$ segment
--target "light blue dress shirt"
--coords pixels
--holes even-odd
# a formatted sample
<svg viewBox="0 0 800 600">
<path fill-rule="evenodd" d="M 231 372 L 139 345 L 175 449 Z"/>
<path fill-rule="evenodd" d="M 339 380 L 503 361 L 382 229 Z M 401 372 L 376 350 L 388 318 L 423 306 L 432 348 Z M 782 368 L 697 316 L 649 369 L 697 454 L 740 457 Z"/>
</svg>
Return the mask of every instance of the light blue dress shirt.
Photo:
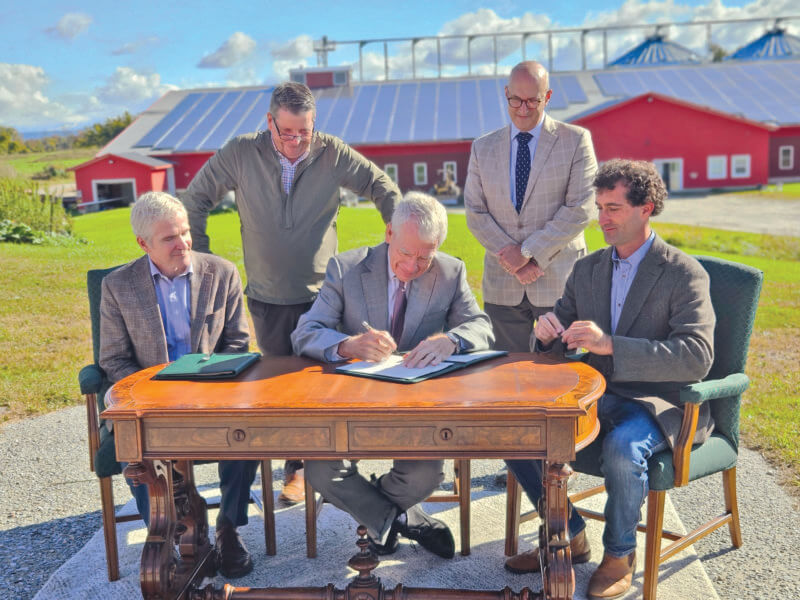
<svg viewBox="0 0 800 600">
<path fill-rule="evenodd" d="M 191 296 L 190 277 L 193 271 L 191 263 L 184 273 L 175 277 L 171 280 L 162 274 L 158 268 L 148 256 L 151 275 L 153 279 L 167 342 L 169 360 L 173 361 L 190 352 L 191 348 L 190 318 L 191 312 Z"/>
<path fill-rule="evenodd" d="M 516 127 L 512 121 L 511 126 L 511 148 L 509 180 L 511 202 L 512 206 L 516 207 L 516 162 L 519 143 L 516 137 L 521 130 Z M 530 151 L 531 163 L 533 162 L 538 141 L 541 132 L 544 116 L 543 112 L 542 117 L 535 127 L 528 132 L 533 136 L 528 142 L 528 146 Z"/>
<path fill-rule="evenodd" d="M 625 259 L 619 258 L 615 247 L 612 251 L 612 260 L 613 264 L 611 292 L 611 333 L 615 333 L 624 304 L 641 262 L 653 243 L 655 235 L 652 231 L 648 238 L 632 255 Z"/>
</svg>

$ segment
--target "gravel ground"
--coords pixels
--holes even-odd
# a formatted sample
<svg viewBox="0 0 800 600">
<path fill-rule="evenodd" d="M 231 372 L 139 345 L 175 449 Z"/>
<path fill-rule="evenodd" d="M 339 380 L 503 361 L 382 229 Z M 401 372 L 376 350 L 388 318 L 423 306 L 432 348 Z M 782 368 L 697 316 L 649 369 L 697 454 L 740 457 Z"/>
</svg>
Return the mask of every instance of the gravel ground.
<svg viewBox="0 0 800 600">
<path fill-rule="evenodd" d="M 7 597 L 21 600 L 32 597 L 63 562 L 79 550 L 101 526 L 97 480 L 88 469 L 85 410 L 79 406 L 3 426 L 0 430 L 0 549 L 0 587 Z M 743 449 L 740 455 L 738 490 L 744 540 L 743 548 L 733 551 L 725 528 L 698 542 L 697 551 L 722 600 L 784 600 L 797 596 L 797 574 L 800 570 L 800 530 L 797 526 L 800 514 L 778 482 L 778 475 L 758 453 Z M 687 528 L 700 523 L 702 516 L 722 512 L 720 477 L 712 477 L 670 495 Z M 473 460 L 473 488 L 496 487 L 494 476 L 500 461 Z M 213 464 L 197 467 L 197 481 L 201 484 L 215 480 L 216 474 Z M 118 503 L 126 503 L 130 496 L 121 477 L 115 477 L 115 492 Z"/>
</svg>

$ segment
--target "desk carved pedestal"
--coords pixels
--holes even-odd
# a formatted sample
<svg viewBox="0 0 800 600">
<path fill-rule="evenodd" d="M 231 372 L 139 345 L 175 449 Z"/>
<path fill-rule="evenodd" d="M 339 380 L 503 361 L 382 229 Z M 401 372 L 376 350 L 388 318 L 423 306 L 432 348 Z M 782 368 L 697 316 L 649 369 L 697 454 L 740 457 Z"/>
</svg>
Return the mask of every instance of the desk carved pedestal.
<svg viewBox="0 0 800 600">
<path fill-rule="evenodd" d="M 130 463 L 124 474 L 149 488 L 151 503 L 150 527 L 142 555 L 140 578 L 144 599 L 241 600 L 571 600 L 575 582 L 566 530 L 568 462 L 597 436 L 596 402 L 604 390 L 604 381 L 596 371 L 581 363 L 556 363 L 531 354 L 513 354 L 411 386 L 333 374 L 332 367 L 297 357 L 268 357 L 235 380 L 223 382 L 181 382 L 152 380 L 159 367 L 144 370 L 116 383 L 110 395 L 112 405 L 102 416 L 114 420 L 117 458 Z M 209 540 L 206 504 L 196 491 L 189 460 L 281 458 L 287 456 L 305 459 L 378 458 L 527 458 L 545 460 L 545 492 L 539 509 L 542 520 L 540 538 L 543 590 L 538 594 L 524 587 L 518 594 L 507 587 L 499 591 L 410 588 L 400 584 L 390 591 L 372 573 L 379 560 L 367 550 L 364 527 L 359 528 L 358 552 L 348 564 L 359 573 L 342 591 L 333 586 L 294 588 L 198 588 L 195 582 L 216 571 L 215 554 Z"/>
</svg>

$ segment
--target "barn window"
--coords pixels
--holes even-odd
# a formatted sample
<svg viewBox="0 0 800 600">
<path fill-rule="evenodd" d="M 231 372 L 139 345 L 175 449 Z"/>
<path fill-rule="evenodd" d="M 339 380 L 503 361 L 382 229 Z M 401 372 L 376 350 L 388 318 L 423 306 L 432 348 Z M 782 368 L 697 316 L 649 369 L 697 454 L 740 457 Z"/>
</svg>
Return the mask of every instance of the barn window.
<svg viewBox="0 0 800 600">
<path fill-rule="evenodd" d="M 398 165 L 393 163 L 394 164 L 385 164 L 383 169 L 386 174 L 393 182 L 398 183 Z"/>
<path fill-rule="evenodd" d="M 444 161 L 443 164 L 444 174 L 449 172 L 452 178 L 453 183 L 456 184 L 458 183 L 457 172 L 457 161 Z"/>
<path fill-rule="evenodd" d="M 789 170 L 794 168 L 794 146 L 781 146 L 779 149 L 779 169 L 784 170 Z"/>
<path fill-rule="evenodd" d="M 719 179 L 723 179 L 727 177 L 727 157 L 723 155 L 718 155 L 714 156 L 708 156 L 707 167 L 707 178 L 710 180 Z"/>
<path fill-rule="evenodd" d="M 731 155 L 731 178 L 746 178 L 751 176 L 751 156 L 746 154 L 739 155 Z"/>
<path fill-rule="evenodd" d="M 427 163 L 423 162 L 414 163 L 413 167 L 414 171 L 414 184 L 419 186 L 420 185 L 427 185 L 428 181 L 427 168 Z"/>
</svg>

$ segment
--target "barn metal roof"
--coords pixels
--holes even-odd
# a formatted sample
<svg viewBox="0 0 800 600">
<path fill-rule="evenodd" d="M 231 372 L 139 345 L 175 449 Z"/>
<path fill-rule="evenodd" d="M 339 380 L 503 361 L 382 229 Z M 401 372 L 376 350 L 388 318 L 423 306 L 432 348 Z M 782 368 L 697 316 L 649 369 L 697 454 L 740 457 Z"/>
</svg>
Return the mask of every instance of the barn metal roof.
<svg viewBox="0 0 800 600">
<path fill-rule="evenodd" d="M 667 41 L 662 34 L 655 34 L 610 63 L 608 67 L 621 67 L 637 65 L 655 65 L 698 63 L 702 61 L 699 56 L 691 50 L 673 42 Z"/>
<path fill-rule="evenodd" d="M 785 29 L 776 27 L 755 40 L 743 46 L 725 59 L 738 60 L 756 60 L 788 58 L 800 58 L 800 38 L 796 36 L 786 33 Z"/>
</svg>

